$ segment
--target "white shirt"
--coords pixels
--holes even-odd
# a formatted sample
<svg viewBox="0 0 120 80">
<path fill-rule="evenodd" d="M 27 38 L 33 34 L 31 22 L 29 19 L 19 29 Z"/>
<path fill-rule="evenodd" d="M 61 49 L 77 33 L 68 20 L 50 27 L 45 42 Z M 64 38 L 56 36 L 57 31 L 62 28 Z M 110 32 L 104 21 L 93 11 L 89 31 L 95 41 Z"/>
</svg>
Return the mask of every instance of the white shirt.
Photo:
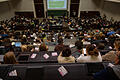
<svg viewBox="0 0 120 80">
<path fill-rule="evenodd" d="M 93 56 L 90 55 L 84 56 L 84 54 L 81 54 L 80 57 L 77 58 L 77 62 L 102 62 L 102 58 L 100 54 L 100 52 L 98 56 L 91 55 Z"/>
</svg>

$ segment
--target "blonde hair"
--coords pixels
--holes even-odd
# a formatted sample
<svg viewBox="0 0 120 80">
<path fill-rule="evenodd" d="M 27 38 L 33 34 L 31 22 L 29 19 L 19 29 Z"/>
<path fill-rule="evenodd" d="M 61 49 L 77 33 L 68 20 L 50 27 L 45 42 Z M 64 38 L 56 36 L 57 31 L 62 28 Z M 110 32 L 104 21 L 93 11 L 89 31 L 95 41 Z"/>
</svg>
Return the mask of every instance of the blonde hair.
<svg viewBox="0 0 120 80">
<path fill-rule="evenodd" d="M 120 65 L 120 52 L 119 50 L 116 54 L 117 56 L 115 60 L 115 65 Z"/>
<path fill-rule="evenodd" d="M 17 64 L 17 62 L 15 56 L 13 52 L 7 52 L 4 57 L 3 60 L 4 58 L 4 64 Z"/>
<path fill-rule="evenodd" d="M 116 40 L 114 43 L 116 48 L 117 48 L 119 52 L 120 50 L 120 40 Z"/>
<path fill-rule="evenodd" d="M 21 48 L 22 52 L 26 52 L 27 50 L 27 45 L 22 45 Z"/>
</svg>

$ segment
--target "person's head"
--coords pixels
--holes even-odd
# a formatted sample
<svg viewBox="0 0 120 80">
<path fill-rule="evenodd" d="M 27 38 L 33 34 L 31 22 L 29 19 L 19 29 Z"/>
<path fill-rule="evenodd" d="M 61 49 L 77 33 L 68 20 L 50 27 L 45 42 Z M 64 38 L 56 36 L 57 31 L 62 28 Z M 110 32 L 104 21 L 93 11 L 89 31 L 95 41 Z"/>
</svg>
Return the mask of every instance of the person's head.
<svg viewBox="0 0 120 80">
<path fill-rule="evenodd" d="M 93 56 L 98 56 L 99 54 L 99 53 L 95 46 L 91 44 L 89 45 L 87 45 L 86 50 L 87 54 Z"/>
<path fill-rule="evenodd" d="M 120 40 L 116 40 L 114 43 L 114 46 L 117 51 L 120 51 Z"/>
<path fill-rule="evenodd" d="M 88 41 L 88 38 L 86 37 L 82 40 L 87 41 Z"/>
<path fill-rule="evenodd" d="M 13 52 L 7 52 L 4 56 L 4 64 L 16 64 L 17 62 L 15 56 Z"/>
<path fill-rule="evenodd" d="M 70 35 L 67 31 L 65 38 L 66 38 L 70 39 Z"/>
<path fill-rule="evenodd" d="M 39 50 L 42 51 L 47 51 L 48 49 L 48 45 L 47 47 L 44 43 L 40 45 Z"/>
<path fill-rule="evenodd" d="M 58 44 L 63 44 L 63 39 L 61 38 L 58 39 Z"/>
<path fill-rule="evenodd" d="M 96 34 L 95 36 L 94 34 L 94 40 L 100 40 L 100 36 Z"/>
<path fill-rule="evenodd" d="M 71 54 L 71 49 L 68 47 L 64 47 L 63 51 L 62 52 L 62 56 L 65 57 L 69 57 Z"/>
<path fill-rule="evenodd" d="M 120 65 L 120 51 L 116 53 L 117 55 L 116 60 L 115 58 L 115 63 L 116 65 Z"/>
<path fill-rule="evenodd" d="M 73 32 L 74 37 L 76 37 L 76 32 Z"/>
<path fill-rule="evenodd" d="M 105 39 L 105 35 L 101 32 L 100 31 L 99 35 L 102 41 L 103 40 Z"/>
<path fill-rule="evenodd" d="M 81 50 L 83 47 L 83 42 L 80 40 L 75 42 L 75 47 L 76 45 L 77 49 Z"/>
</svg>

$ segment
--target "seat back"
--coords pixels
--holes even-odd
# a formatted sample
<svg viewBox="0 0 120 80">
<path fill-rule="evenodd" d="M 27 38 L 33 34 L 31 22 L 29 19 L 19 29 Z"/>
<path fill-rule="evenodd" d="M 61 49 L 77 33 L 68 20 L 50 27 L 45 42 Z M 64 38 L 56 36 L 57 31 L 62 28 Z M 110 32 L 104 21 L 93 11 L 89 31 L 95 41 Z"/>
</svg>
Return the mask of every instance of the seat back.
<svg viewBox="0 0 120 80">
<path fill-rule="evenodd" d="M 104 69 L 104 64 L 103 66 L 102 62 L 97 62 L 95 63 L 86 63 L 87 65 L 88 73 L 92 73 L 90 74 L 95 73 L 100 71 L 100 70 Z"/>
<path fill-rule="evenodd" d="M 65 64 L 67 65 L 61 64 L 63 65 L 60 64 L 56 64 L 58 65 L 48 65 L 43 67 L 45 68 L 44 75 L 44 80 L 88 80 L 88 77 L 86 77 L 87 75 L 87 66 L 84 64 L 71 64 L 73 65 L 69 64 Z M 60 68 L 62 66 L 69 72 L 64 76 L 63 76 L 59 73 L 58 68 Z"/>
<path fill-rule="evenodd" d="M 26 73 L 25 80 L 43 80 L 44 72 L 44 68 L 41 66 L 30 66 L 29 68 L 28 66 Z"/>
<path fill-rule="evenodd" d="M 25 76 L 27 68 L 27 66 L 21 66 L 17 65 L 19 66 L 13 66 L 13 69 L 16 70 L 17 74 L 17 75 L 21 80 L 25 80 Z"/>
</svg>

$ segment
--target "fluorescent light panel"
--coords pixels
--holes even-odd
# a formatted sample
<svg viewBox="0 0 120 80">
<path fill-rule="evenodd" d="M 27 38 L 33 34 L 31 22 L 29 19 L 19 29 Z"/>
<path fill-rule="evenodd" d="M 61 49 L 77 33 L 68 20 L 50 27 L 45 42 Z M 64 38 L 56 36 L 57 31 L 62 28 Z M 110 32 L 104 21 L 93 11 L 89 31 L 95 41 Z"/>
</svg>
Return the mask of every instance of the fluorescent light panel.
<svg viewBox="0 0 120 80">
<path fill-rule="evenodd" d="M 0 0 L 0 2 L 3 2 L 8 1 L 10 0 Z"/>
<path fill-rule="evenodd" d="M 107 1 L 116 2 L 120 3 L 120 0 L 105 0 Z"/>
</svg>

